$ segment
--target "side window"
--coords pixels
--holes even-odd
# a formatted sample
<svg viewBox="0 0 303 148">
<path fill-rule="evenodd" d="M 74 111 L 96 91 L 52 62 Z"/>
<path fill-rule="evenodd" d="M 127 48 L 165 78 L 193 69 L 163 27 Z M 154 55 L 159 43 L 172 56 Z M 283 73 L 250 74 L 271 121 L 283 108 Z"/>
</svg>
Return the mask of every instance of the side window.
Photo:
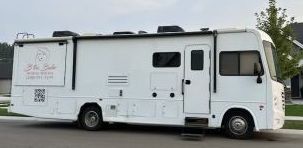
<svg viewBox="0 0 303 148">
<path fill-rule="evenodd" d="M 203 50 L 192 50 L 191 53 L 191 70 L 203 70 L 204 60 L 204 54 Z"/>
<path fill-rule="evenodd" d="M 153 66 L 156 67 L 179 67 L 181 64 L 181 54 L 178 52 L 158 52 L 153 54 Z"/>
<path fill-rule="evenodd" d="M 256 51 L 246 51 L 244 52 L 221 52 L 220 55 L 220 65 L 219 70 L 221 75 L 230 76 L 253 76 L 257 75 L 254 73 L 254 67 L 255 63 L 259 63 L 260 61 L 260 57 L 258 52 Z"/>
<path fill-rule="evenodd" d="M 234 53 L 229 52 L 225 53 L 221 53 L 220 56 L 220 74 L 223 75 L 238 75 L 239 73 L 239 62 L 238 53 Z"/>
</svg>

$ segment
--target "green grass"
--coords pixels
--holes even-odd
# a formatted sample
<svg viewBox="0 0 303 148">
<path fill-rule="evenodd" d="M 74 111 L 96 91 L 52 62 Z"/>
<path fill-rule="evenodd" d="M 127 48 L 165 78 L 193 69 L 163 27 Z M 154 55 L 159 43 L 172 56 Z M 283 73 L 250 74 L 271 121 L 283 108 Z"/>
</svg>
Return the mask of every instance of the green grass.
<svg viewBox="0 0 303 148">
<path fill-rule="evenodd" d="M 286 105 L 286 109 L 285 112 L 286 116 L 303 116 L 303 105 Z M 283 129 L 298 129 L 303 130 L 303 121 L 285 121 L 285 123 L 283 127 Z"/>
<path fill-rule="evenodd" d="M 303 121 L 285 121 L 285 123 L 283 127 L 283 129 L 296 129 L 303 130 Z"/>
<path fill-rule="evenodd" d="M 10 105 L 6 104 L 0 104 L 0 107 L 8 107 Z"/>
<path fill-rule="evenodd" d="M 23 115 L 12 113 L 8 113 L 7 109 L 1 108 L 0 109 L 0 116 L 19 116 L 26 117 Z"/>
<path fill-rule="evenodd" d="M 303 105 L 286 105 L 286 110 L 285 112 L 286 116 L 303 116 Z"/>
</svg>

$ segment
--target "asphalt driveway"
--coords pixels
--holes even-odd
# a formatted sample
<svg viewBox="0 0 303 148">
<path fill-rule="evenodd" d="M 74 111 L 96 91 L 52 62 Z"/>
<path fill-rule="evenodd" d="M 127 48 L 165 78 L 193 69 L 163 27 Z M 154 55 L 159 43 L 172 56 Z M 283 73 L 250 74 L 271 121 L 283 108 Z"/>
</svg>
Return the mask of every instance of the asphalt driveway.
<svg viewBox="0 0 303 148">
<path fill-rule="evenodd" d="M 296 148 L 294 147 L 302 148 L 303 144 L 303 134 L 289 133 L 260 133 L 256 134 L 255 138 L 251 140 L 235 140 L 226 138 L 218 132 L 214 130 L 209 130 L 203 139 L 189 139 L 179 136 L 182 129 L 178 128 L 139 126 L 121 124 L 111 125 L 108 129 L 101 131 L 93 132 L 81 130 L 71 122 L 43 121 L 38 121 L 6 120 L 0 119 L 0 147 L 3 148 L 96 148 L 166 148 L 236 148 L 234 147 L 243 148 L 260 148 L 264 147 L 269 148 Z"/>
</svg>

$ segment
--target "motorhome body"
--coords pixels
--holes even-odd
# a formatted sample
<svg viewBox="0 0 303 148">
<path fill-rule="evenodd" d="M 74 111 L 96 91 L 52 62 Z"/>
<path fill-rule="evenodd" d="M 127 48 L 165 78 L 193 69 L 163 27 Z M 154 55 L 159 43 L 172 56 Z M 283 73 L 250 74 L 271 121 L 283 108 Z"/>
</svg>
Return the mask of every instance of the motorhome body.
<svg viewBox="0 0 303 148">
<path fill-rule="evenodd" d="M 102 122 L 115 122 L 149 124 L 157 124 L 171 126 L 185 126 L 193 124 L 215 128 L 224 127 L 232 137 L 246 137 L 251 134 L 253 128 L 257 131 L 265 129 L 277 129 L 282 127 L 284 122 L 284 96 L 283 85 L 277 82 L 277 75 L 272 41 L 268 35 L 260 31 L 252 29 L 231 29 L 225 30 L 169 33 L 104 35 L 90 36 L 58 37 L 39 39 L 16 40 L 15 47 L 12 93 L 10 111 L 35 117 L 76 120 L 80 121 L 86 129 L 94 130 L 100 127 Z"/>
</svg>

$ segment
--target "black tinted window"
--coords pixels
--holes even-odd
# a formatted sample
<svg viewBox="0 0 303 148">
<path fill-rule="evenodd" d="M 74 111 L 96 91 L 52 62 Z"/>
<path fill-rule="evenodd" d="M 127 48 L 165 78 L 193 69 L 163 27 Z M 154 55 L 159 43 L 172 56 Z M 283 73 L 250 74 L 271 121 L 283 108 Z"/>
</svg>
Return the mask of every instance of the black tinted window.
<svg viewBox="0 0 303 148">
<path fill-rule="evenodd" d="M 220 56 L 220 74 L 223 75 L 236 75 L 240 72 L 239 71 L 238 53 L 221 53 Z"/>
<path fill-rule="evenodd" d="M 204 56 L 204 52 L 201 50 L 194 50 L 192 51 L 191 52 L 191 70 L 203 70 Z"/>
<path fill-rule="evenodd" d="M 153 66 L 156 67 L 179 67 L 181 64 L 181 56 L 179 52 L 157 52 L 159 53 L 154 53 L 153 56 Z"/>
<path fill-rule="evenodd" d="M 254 71 L 255 66 L 254 68 L 255 63 L 261 63 L 259 54 L 255 51 L 247 51 L 243 52 L 224 52 L 220 53 L 220 74 L 223 75 L 230 75 L 241 76 L 239 75 L 246 76 L 251 76 L 256 75 Z"/>
</svg>

